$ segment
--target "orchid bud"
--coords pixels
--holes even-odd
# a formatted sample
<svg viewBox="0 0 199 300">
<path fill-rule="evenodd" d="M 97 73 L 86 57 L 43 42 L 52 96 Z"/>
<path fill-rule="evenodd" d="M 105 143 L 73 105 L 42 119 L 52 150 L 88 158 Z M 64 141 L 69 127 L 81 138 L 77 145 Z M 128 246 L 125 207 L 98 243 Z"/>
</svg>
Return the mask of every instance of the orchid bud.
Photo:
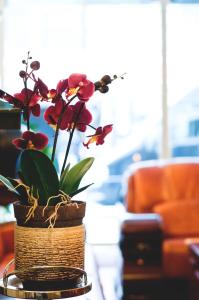
<svg viewBox="0 0 199 300">
<path fill-rule="evenodd" d="M 40 67 L 40 62 L 38 61 L 33 61 L 30 65 L 31 69 L 36 70 L 38 70 Z"/>
<path fill-rule="evenodd" d="M 95 87 L 95 90 L 98 90 L 102 85 L 100 81 L 98 81 L 94 83 Z"/>
<path fill-rule="evenodd" d="M 24 70 L 22 70 L 19 72 L 19 76 L 22 78 L 25 78 L 27 74 Z"/>
<path fill-rule="evenodd" d="M 111 77 L 108 75 L 104 75 L 101 79 L 102 82 L 106 85 L 111 83 L 112 81 Z"/>
<path fill-rule="evenodd" d="M 100 87 L 99 90 L 101 93 L 107 93 L 109 91 L 109 87 L 105 85 L 105 86 Z"/>
</svg>

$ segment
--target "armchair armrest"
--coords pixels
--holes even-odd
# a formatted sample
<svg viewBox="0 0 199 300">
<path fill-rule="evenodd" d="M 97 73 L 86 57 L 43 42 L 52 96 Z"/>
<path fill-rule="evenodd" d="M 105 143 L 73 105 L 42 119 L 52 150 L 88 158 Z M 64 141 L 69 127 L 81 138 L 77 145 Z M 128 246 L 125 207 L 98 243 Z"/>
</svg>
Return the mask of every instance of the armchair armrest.
<svg viewBox="0 0 199 300">
<path fill-rule="evenodd" d="M 4 255 L 10 253 L 14 253 L 14 228 L 15 222 L 8 222 L 0 224 L 0 234 L 1 240 L 3 247 L 3 253 Z"/>
<path fill-rule="evenodd" d="M 121 227 L 121 233 L 120 246 L 124 260 L 133 264 L 138 265 L 161 265 L 162 241 L 163 237 L 162 226 L 162 222 L 161 217 L 157 214 L 134 214 L 128 213 L 123 220 Z"/>
</svg>

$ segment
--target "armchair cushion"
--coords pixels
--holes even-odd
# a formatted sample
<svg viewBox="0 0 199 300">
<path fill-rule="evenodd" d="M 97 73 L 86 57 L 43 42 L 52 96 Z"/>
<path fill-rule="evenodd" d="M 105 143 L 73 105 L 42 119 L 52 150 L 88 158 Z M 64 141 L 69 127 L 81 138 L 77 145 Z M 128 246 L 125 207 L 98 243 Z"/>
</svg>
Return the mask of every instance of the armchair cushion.
<svg viewBox="0 0 199 300">
<path fill-rule="evenodd" d="M 190 200 L 183 200 L 181 201 L 179 200 L 175 202 L 170 202 L 157 205 L 154 208 L 154 212 L 161 215 L 163 223 L 163 229 L 165 236 L 174 237 L 186 237 L 191 236 L 189 237 L 199 236 L 199 220 L 198 222 L 199 214 L 199 201 L 195 200 L 196 201 Z"/>
<path fill-rule="evenodd" d="M 163 181 L 164 179 L 162 169 L 159 167 L 145 167 L 140 169 L 139 169 L 129 177 L 128 183 L 127 200 L 127 210 L 130 212 L 135 212 L 139 213 L 144 212 L 152 212 L 152 209 L 155 204 L 160 203 L 164 201 Z"/>
<path fill-rule="evenodd" d="M 197 163 L 182 163 L 178 164 L 176 163 L 172 163 L 174 164 L 169 164 L 164 166 L 163 170 L 164 176 L 164 186 L 165 184 L 164 193 L 164 198 L 165 198 L 167 202 L 180 201 L 187 201 L 187 200 L 191 201 L 195 199 L 199 199 L 199 186 L 198 182 L 199 174 L 199 164 Z"/>
</svg>

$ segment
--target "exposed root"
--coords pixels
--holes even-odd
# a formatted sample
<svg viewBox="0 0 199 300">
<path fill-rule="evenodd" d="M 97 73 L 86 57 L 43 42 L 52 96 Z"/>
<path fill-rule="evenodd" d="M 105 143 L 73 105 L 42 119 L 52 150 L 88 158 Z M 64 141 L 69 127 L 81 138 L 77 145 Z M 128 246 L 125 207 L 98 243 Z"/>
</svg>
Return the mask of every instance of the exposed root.
<svg viewBox="0 0 199 300">
<path fill-rule="evenodd" d="M 61 192 L 59 195 L 50 197 L 48 200 L 46 205 L 43 210 L 43 216 L 45 210 L 48 206 L 51 199 L 54 198 L 60 197 L 61 199 L 61 201 L 55 205 L 55 210 L 45 222 L 48 222 L 49 220 L 49 227 L 47 228 L 53 228 L 55 225 L 58 215 L 58 210 L 60 207 L 60 206 L 69 204 L 73 205 L 73 203 L 71 203 L 71 199 L 70 196 L 69 196 L 62 191 Z"/>
<path fill-rule="evenodd" d="M 60 191 L 60 193 L 58 195 L 49 197 L 46 205 L 43 209 L 42 214 L 44 216 L 46 208 L 48 207 L 51 200 L 53 199 L 60 198 L 60 202 L 55 205 L 55 209 L 54 211 L 45 222 L 49 222 L 49 227 L 47 228 L 53 228 L 55 225 L 58 215 L 58 211 L 61 205 L 72 205 L 77 207 L 78 209 L 78 204 L 75 202 L 71 202 L 71 197 L 62 191 Z M 39 199 L 39 194 L 37 189 L 37 193 L 36 198 L 33 194 L 33 187 L 26 186 L 25 184 L 21 183 L 20 183 L 14 188 L 16 189 L 21 186 L 23 186 L 26 190 L 28 198 L 28 202 L 29 202 L 31 206 L 26 216 L 26 218 L 25 223 L 29 221 L 32 218 L 34 218 L 35 209 L 37 208 Z"/>
</svg>

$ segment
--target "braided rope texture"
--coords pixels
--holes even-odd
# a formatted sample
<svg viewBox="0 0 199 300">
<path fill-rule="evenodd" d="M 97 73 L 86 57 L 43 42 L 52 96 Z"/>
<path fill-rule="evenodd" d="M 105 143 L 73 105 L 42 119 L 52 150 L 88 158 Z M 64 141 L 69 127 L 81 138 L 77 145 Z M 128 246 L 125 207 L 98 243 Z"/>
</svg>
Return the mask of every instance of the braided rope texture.
<svg viewBox="0 0 199 300">
<path fill-rule="evenodd" d="M 66 266 L 84 269 L 84 261 L 85 229 L 84 225 L 61 228 L 29 228 L 16 225 L 15 230 L 15 262 L 16 270 L 25 270 L 24 277 L 29 276 L 29 280 L 46 280 L 59 278 L 60 280 L 64 275 L 64 274 L 53 272 L 46 274 L 44 271 L 40 274 L 31 275 L 31 271 L 28 276 L 28 269 L 34 266 Z"/>
</svg>

